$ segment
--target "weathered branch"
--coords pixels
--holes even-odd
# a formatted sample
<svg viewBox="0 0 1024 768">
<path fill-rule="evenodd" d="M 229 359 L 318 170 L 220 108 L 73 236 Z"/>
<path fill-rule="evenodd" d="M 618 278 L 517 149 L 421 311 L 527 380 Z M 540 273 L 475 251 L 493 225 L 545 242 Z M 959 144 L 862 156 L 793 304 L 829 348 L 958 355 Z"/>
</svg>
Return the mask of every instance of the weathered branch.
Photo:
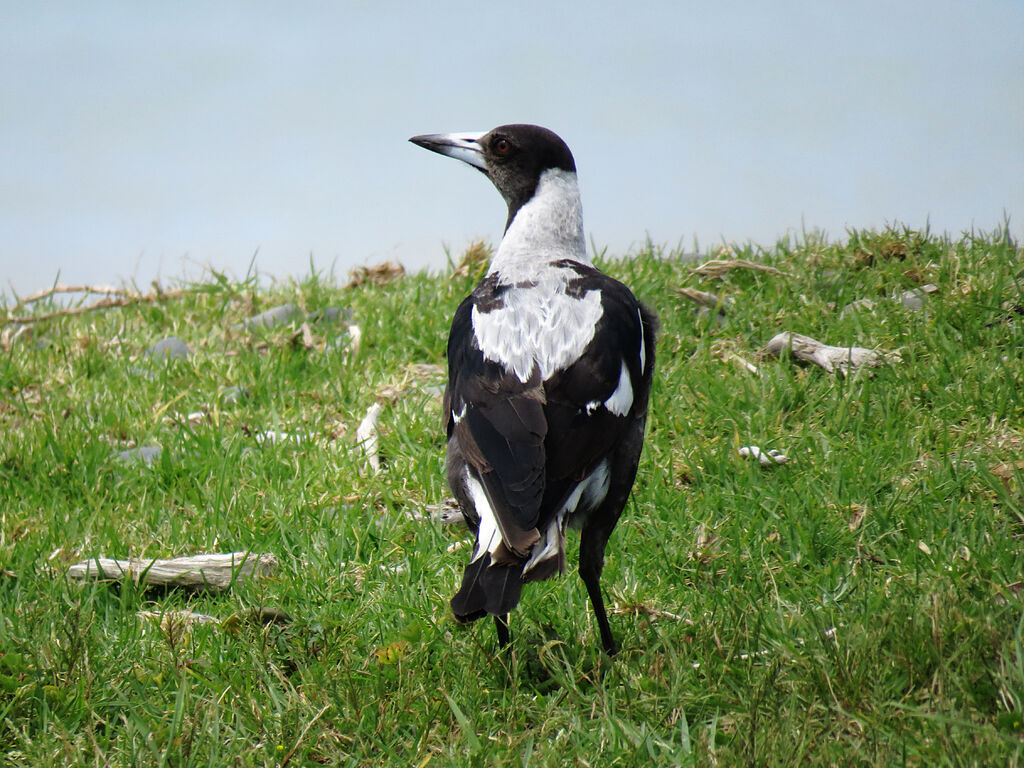
<svg viewBox="0 0 1024 768">
<path fill-rule="evenodd" d="M 844 374 L 855 368 L 862 366 L 877 366 L 887 362 L 899 362 L 900 358 L 896 353 L 885 354 L 874 350 L 858 347 L 838 347 L 827 345 L 810 337 L 790 332 L 782 332 L 773 337 L 764 347 L 763 352 L 776 357 L 788 352 L 798 359 L 817 365 L 829 373 L 836 372 Z"/>
<path fill-rule="evenodd" d="M 180 298 L 188 292 L 182 288 L 169 291 L 156 290 L 146 294 L 142 294 L 108 286 L 70 286 L 58 285 L 35 293 L 18 301 L 14 309 L 8 312 L 6 318 L 0 320 L 0 325 L 13 324 L 26 325 L 57 317 L 78 315 L 101 309 L 126 306 L 138 303 Z M 87 305 L 60 309 L 36 315 L 15 315 L 26 305 L 57 294 L 82 293 L 101 294 L 108 296 Z"/>
<path fill-rule="evenodd" d="M 726 260 L 710 260 L 695 268 L 691 268 L 691 272 L 702 276 L 718 278 L 730 270 L 740 268 L 764 272 L 773 275 L 794 278 L 793 274 L 782 271 L 774 267 L 741 259 L 730 259 Z"/>
<path fill-rule="evenodd" d="M 71 566 L 68 571 L 68 577 L 78 580 L 120 580 L 127 579 L 150 586 L 169 586 L 220 591 L 227 589 L 234 583 L 241 583 L 251 577 L 267 576 L 278 564 L 277 558 L 270 554 L 260 554 L 245 552 L 233 553 L 209 554 L 169 559 L 151 559 L 139 558 L 125 559 L 95 558 Z"/>
<path fill-rule="evenodd" d="M 59 283 L 48 288 L 37 291 L 23 298 L 17 297 L 16 309 L 39 300 L 58 294 L 75 293 L 118 295 L 124 296 L 134 294 L 126 289 L 108 285 L 90 285 L 70 286 Z"/>
<path fill-rule="evenodd" d="M 712 310 L 716 310 L 721 314 L 725 315 L 725 308 L 733 305 L 733 300 L 729 297 L 721 298 L 716 294 L 685 287 L 680 287 L 675 290 L 679 295 L 693 302 L 702 307 Z"/>
</svg>

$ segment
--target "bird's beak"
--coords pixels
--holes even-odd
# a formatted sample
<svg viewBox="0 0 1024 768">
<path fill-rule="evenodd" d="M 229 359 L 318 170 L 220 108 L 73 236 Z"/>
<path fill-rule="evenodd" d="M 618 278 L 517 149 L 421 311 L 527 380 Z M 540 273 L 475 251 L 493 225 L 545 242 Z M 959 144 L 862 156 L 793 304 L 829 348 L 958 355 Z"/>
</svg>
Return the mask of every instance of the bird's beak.
<svg viewBox="0 0 1024 768">
<path fill-rule="evenodd" d="M 460 160 L 486 173 L 487 169 L 479 139 L 484 136 L 486 132 L 472 132 L 468 133 L 437 134 L 416 136 L 409 139 L 410 142 L 434 152 Z"/>
</svg>

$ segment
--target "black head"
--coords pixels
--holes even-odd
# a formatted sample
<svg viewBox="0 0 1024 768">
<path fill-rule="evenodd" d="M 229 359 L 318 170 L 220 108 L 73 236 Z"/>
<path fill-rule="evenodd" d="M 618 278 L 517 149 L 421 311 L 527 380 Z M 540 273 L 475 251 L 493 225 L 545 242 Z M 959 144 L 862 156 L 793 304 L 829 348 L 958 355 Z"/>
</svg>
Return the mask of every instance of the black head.
<svg viewBox="0 0 1024 768">
<path fill-rule="evenodd" d="M 464 161 L 485 173 L 491 180 L 507 202 L 509 210 L 508 223 L 514 218 L 516 211 L 533 196 L 542 173 L 553 168 L 574 173 L 576 169 L 572 154 L 565 142 L 555 133 L 540 126 L 525 124 L 502 125 L 484 134 L 438 134 L 413 137 L 410 141 L 429 150 Z"/>
<path fill-rule="evenodd" d="M 553 168 L 574 172 L 576 168 L 571 151 L 560 137 L 548 129 L 536 125 L 514 124 L 495 128 L 480 139 L 489 177 L 507 202 L 510 210 L 510 222 L 515 212 L 533 196 L 542 173 Z"/>
</svg>

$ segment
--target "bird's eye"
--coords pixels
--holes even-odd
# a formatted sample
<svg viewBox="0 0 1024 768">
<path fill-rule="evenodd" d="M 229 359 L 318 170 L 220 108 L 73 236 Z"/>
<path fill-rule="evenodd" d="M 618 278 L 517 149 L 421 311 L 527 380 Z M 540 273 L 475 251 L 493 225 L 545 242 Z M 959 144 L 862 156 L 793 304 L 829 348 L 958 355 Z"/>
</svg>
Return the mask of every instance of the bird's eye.
<svg viewBox="0 0 1024 768">
<path fill-rule="evenodd" d="M 500 155 L 507 155 L 511 148 L 511 144 L 506 138 L 500 138 L 495 141 L 493 147 L 495 152 Z"/>
</svg>

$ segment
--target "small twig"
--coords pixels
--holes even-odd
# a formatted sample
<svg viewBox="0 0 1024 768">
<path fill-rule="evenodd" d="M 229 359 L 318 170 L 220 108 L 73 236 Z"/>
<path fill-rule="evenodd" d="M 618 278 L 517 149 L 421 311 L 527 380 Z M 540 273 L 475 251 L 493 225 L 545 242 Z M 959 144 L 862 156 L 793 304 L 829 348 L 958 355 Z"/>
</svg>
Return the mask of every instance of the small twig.
<svg viewBox="0 0 1024 768">
<path fill-rule="evenodd" d="M 640 604 L 635 604 L 625 605 L 617 602 L 612 605 L 611 613 L 615 615 L 631 615 L 636 616 L 645 615 L 654 619 L 664 618 L 682 622 L 688 625 L 693 625 L 693 621 L 681 615 L 657 609 Z"/>
<path fill-rule="evenodd" d="M 40 290 L 18 300 L 17 308 L 57 294 L 72 293 L 100 294 L 128 296 L 137 295 L 125 289 L 107 285 L 92 285 L 70 286 L 59 283 L 49 288 Z"/>
<path fill-rule="evenodd" d="M 288 765 L 312 726 L 319 720 L 330 707 L 331 703 L 328 703 L 309 721 L 300 733 L 294 745 L 282 759 L 281 766 L 283 768 Z"/>
<path fill-rule="evenodd" d="M 182 629 L 192 625 L 201 624 L 219 623 L 219 619 L 214 616 L 185 609 L 187 610 L 176 610 L 160 611 L 140 610 L 135 614 L 141 619 L 156 619 L 163 630 L 169 632 Z"/>
<path fill-rule="evenodd" d="M 101 309 L 126 306 L 137 303 L 180 298 L 188 292 L 182 288 L 169 291 L 158 290 L 147 294 L 132 293 L 114 289 L 119 295 L 98 300 L 90 305 L 62 309 L 37 315 L 17 316 L 9 312 L 6 318 L 0 321 L 0 325 L 16 323 L 26 325 L 57 317 L 78 315 Z M 81 292 L 79 287 L 57 286 L 35 294 L 20 301 L 15 311 L 31 301 L 36 301 L 56 293 Z M 104 290 L 93 291 L 88 292 L 110 293 Z M 103 288 L 101 285 L 93 288 Z"/>
<path fill-rule="evenodd" d="M 770 266 L 741 259 L 730 259 L 728 260 L 710 260 L 695 268 L 691 268 L 691 272 L 707 277 L 720 277 L 730 270 L 738 268 L 755 270 L 778 276 L 793 278 L 795 275 Z"/>
<path fill-rule="evenodd" d="M 732 361 L 736 362 L 749 372 L 756 375 L 760 375 L 760 368 L 737 354 L 728 351 L 723 357 L 724 362 Z"/>
<path fill-rule="evenodd" d="M 723 314 L 725 306 L 733 304 L 731 298 L 726 297 L 722 299 L 716 294 L 685 287 L 676 288 L 676 291 L 679 295 L 693 302 L 702 307 L 709 309 L 716 309 Z"/>
</svg>

